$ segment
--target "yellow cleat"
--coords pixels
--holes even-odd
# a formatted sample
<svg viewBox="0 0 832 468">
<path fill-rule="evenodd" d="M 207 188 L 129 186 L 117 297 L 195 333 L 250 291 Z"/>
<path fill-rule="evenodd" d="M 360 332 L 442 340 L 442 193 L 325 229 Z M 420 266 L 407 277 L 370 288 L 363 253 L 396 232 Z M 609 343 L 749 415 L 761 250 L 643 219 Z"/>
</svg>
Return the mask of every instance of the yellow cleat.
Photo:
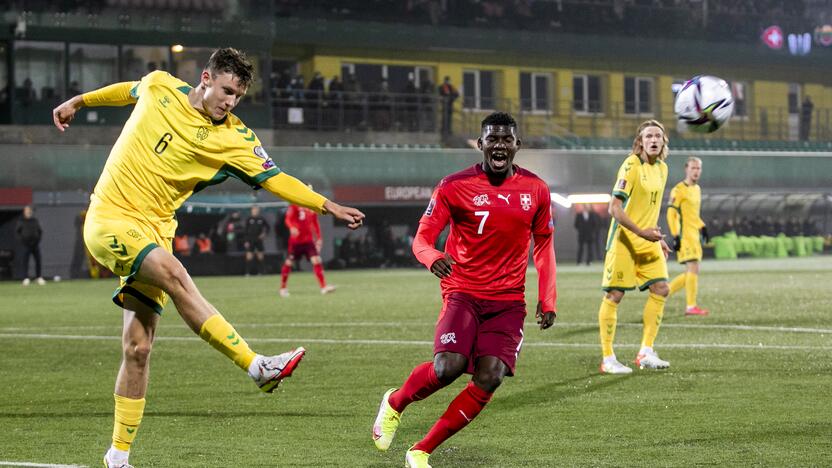
<svg viewBox="0 0 832 468">
<path fill-rule="evenodd" d="M 426 452 L 419 450 L 415 450 L 411 449 L 406 452 L 406 468 L 432 468 L 428 461 L 430 454 Z"/>
<path fill-rule="evenodd" d="M 384 395 L 380 404 L 378 414 L 373 426 L 372 438 L 378 450 L 383 451 L 387 450 L 392 442 L 401 419 L 401 414 L 393 409 L 388 402 L 389 397 L 396 389 L 391 387 Z"/>
</svg>

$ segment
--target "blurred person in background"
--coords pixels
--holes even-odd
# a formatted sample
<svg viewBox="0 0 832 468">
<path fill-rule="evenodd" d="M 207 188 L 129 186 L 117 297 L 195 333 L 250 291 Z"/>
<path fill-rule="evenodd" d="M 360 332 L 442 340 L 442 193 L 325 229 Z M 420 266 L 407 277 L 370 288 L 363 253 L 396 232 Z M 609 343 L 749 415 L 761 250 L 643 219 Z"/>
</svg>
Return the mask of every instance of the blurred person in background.
<svg viewBox="0 0 832 468">
<path fill-rule="evenodd" d="M 53 123 L 63 133 L 82 107 L 135 105 L 108 158 L 94 190 L 84 228 L 84 241 L 93 256 L 122 279 L 112 299 L 123 310 L 122 361 L 114 389 L 115 406 L 111 445 L 102 459 L 107 468 L 126 468 L 131 447 L 144 413 L 151 353 L 159 320 L 169 297 L 173 300 L 177 311 L 189 328 L 240 368 L 264 392 L 271 393 L 292 374 L 306 351 L 301 347 L 271 357 L 255 353 L 227 320 L 204 298 L 186 269 L 172 254 L 172 242 L 177 226 L 175 211 L 195 192 L 234 176 L 254 188 L 261 187 L 276 196 L 345 221 L 352 230 L 363 224 L 364 213 L 328 200 L 276 166 L 253 131 L 231 112 L 245 95 L 254 78 L 252 64 L 243 53 L 230 47 L 214 50 L 194 87 L 163 71 L 151 72 L 137 81 L 116 83 L 69 99 L 53 110 Z M 199 370 L 200 377 L 209 389 L 211 377 Z"/>
<path fill-rule="evenodd" d="M 35 274 L 34 278 L 38 285 L 45 285 L 46 283 L 42 275 L 42 260 L 40 248 L 40 244 L 43 232 L 38 220 L 34 216 L 34 211 L 32 206 L 25 206 L 23 210 L 23 216 L 18 222 L 15 231 L 17 237 L 22 247 L 23 251 L 22 262 L 24 278 L 22 282 L 23 286 L 28 286 L 31 281 L 29 274 L 29 260 L 30 256 L 34 259 L 35 265 Z"/>
<path fill-rule="evenodd" d="M 250 215 L 246 220 L 244 226 L 244 244 L 246 268 L 245 272 L 246 276 L 253 275 L 258 275 L 262 273 L 262 267 L 264 256 L 264 240 L 269 229 L 269 226 L 265 218 L 260 215 L 260 207 L 256 206 L 251 207 Z"/>
<path fill-rule="evenodd" d="M 578 234 L 578 247 L 576 264 L 580 264 L 585 252 L 585 262 L 588 267 L 594 259 L 594 251 L 598 221 L 598 217 L 592 209 L 590 205 L 577 205 L 578 209 L 575 216 L 574 227 Z"/>
<path fill-rule="evenodd" d="M 312 264 L 313 272 L 319 284 L 321 294 L 327 294 L 337 290 L 335 285 L 327 285 L 320 253 L 322 246 L 322 239 L 317 214 L 313 211 L 300 206 L 290 205 L 285 214 L 284 222 L 289 231 L 288 250 L 287 257 L 281 269 L 281 283 L 279 293 L 281 297 L 289 297 L 288 284 L 288 279 L 295 262 L 305 257 Z"/>
<path fill-rule="evenodd" d="M 670 192 L 670 202 L 667 209 L 667 220 L 679 264 L 685 265 L 686 271 L 678 275 L 669 283 L 670 296 L 684 288 L 686 292 L 686 307 L 685 316 L 703 316 L 708 315 L 708 310 L 698 307 L 697 302 L 700 263 L 703 257 L 702 240 L 707 244 L 710 240 L 706 226 L 700 216 L 701 200 L 701 189 L 698 183 L 702 169 L 702 160 L 696 157 L 689 157 L 685 164 L 685 179 L 677 184 Z"/>
</svg>

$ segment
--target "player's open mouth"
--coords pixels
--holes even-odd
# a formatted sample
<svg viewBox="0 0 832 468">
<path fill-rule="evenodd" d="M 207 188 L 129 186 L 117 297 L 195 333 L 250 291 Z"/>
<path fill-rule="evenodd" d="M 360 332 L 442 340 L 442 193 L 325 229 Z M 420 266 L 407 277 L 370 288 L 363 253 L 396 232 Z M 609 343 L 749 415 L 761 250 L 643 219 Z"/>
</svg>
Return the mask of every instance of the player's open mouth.
<svg viewBox="0 0 832 468">
<path fill-rule="evenodd" d="M 506 166 L 508 158 L 508 155 L 505 153 L 492 153 L 491 157 L 492 165 L 496 168 L 501 168 Z"/>
</svg>

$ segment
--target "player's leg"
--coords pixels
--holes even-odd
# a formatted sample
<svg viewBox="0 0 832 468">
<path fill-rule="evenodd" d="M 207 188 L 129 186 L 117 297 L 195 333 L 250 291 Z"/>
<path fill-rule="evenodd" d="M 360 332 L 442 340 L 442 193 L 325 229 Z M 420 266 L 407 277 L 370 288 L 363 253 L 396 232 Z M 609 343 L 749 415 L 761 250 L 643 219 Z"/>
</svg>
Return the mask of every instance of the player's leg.
<svg viewBox="0 0 832 468">
<path fill-rule="evenodd" d="M 259 275 L 264 273 L 264 268 L 263 270 L 264 254 L 262 241 L 258 241 L 258 249 L 255 253 L 256 263 L 256 269 L 255 274 Z"/>
<path fill-rule="evenodd" d="M 320 288 L 321 294 L 327 294 L 336 290 L 336 286 L 332 285 L 327 285 L 324 273 L 321 256 L 317 255 L 312 255 L 310 258 L 310 263 L 312 264 L 313 272 L 315 276 L 318 281 Z"/>
<path fill-rule="evenodd" d="M 410 403 L 424 399 L 451 383 L 469 368 L 471 355 L 476 338 L 477 320 L 474 310 L 475 304 L 473 297 L 458 293 L 452 293 L 445 298 L 436 327 L 434 341 L 434 358 L 432 362 L 425 362 L 416 366 L 400 388 L 388 390 L 383 396 L 373 428 L 373 440 L 378 450 L 387 450 L 396 432 L 402 412 Z"/>
<path fill-rule="evenodd" d="M 598 316 L 600 338 L 602 350 L 602 361 L 599 368 L 601 373 L 620 374 L 632 373 L 632 369 L 619 362 L 614 352 L 613 345 L 617 323 L 617 309 L 626 291 L 635 288 L 634 260 L 625 246 L 614 246 L 606 253 L 602 282 L 602 289 L 606 292 L 600 304 Z"/>
<path fill-rule="evenodd" d="M 642 290 L 649 289 L 648 298 L 643 309 L 643 334 L 641 347 L 635 361 L 640 368 L 663 369 L 669 367 L 670 363 L 659 358 L 653 347 L 663 316 L 665 304 L 669 291 L 669 287 L 667 283 L 667 269 L 665 260 L 657 245 L 656 254 L 651 257 L 650 261 L 637 265 L 638 278 L 642 281 L 640 288 Z"/>
<path fill-rule="evenodd" d="M 265 392 L 272 392 L 283 379 L 290 376 L 305 353 L 304 349 L 300 348 L 275 356 L 268 357 L 259 355 L 252 351 L 247 343 L 213 306 L 204 298 L 183 266 L 173 255 L 161 248 L 155 248 L 146 255 L 135 276 L 137 280 L 159 288 L 171 297 L 180 315 L 189 327 L 205 341 L 232 360 L 237 366 L 248 372 L 258 386 Z"/>
<path fill-rule="evenodd" d="M 245 275 L 248 276 L 252 274 L 254 254 L 253 249 L 253 244 L 249 241 L 244 242 L 245 254 Z"/>
<path fill-rule="evenodd" d="M 35 267 L 36 275 L 35 277 L 39 285 L 44 285 L 45 281 L 42 276 L 42 262 L 41 251 L 39 245 L 35 245 L 32 249 L 35 262 Z"/>
<path fill-rule="evenodd" d="M 686 287 L 688 272 L 687 270 L 684 272 L 679 274 L 672 279 L 669 283 L 669 297 Z"/>
<path fill-rule="evenodd" d="M 125 295 L 123 312 L 122 361 L 115 384 L 114 395 L 115 404 L 112 443 L 104 458 L 105 466 L 116 467 L 127 464 L 131 445 L 137 435 L 137 431 L 142 419 L 145 403 L 145 396 L 149 377 L 150 355 L 159 318 L 154 309 L 129 295 Z"/>
<path fill-rule="evenodd" d="M 699 307 L 697 298 L 698 294 L 698 280 L 700 268 L 700 264 L 699 261 L 691 261 L 687 263 L 686 296 L 686 316 L 708 315 L 708 311 Z"/>
<path fill-rule="evenodd" d="M 281 272 L 280 297 L 288 297 L 289 295 L 288 289 L 287 287 L 289 276 L 291 272 L 295 258 L 292 252 L 292 246 L 290 246 L 288 255 L 282 266 Z"/>
</svg>

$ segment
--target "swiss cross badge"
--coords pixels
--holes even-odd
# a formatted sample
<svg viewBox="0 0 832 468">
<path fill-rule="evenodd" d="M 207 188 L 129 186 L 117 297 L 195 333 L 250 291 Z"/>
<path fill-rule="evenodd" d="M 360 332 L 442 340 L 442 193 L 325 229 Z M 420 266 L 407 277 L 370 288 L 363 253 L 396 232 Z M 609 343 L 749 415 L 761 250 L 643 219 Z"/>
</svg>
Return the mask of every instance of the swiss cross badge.
<svg viewBox="0 0 832 468">
<path fill-rule="evenodd" d="M 525 193 L 521 193 L 520 196 L 520 204 L 522 209 L 526 211 L 530 210 L 532 203 L 532 201 L 531 194 Z"/>
</svg>

